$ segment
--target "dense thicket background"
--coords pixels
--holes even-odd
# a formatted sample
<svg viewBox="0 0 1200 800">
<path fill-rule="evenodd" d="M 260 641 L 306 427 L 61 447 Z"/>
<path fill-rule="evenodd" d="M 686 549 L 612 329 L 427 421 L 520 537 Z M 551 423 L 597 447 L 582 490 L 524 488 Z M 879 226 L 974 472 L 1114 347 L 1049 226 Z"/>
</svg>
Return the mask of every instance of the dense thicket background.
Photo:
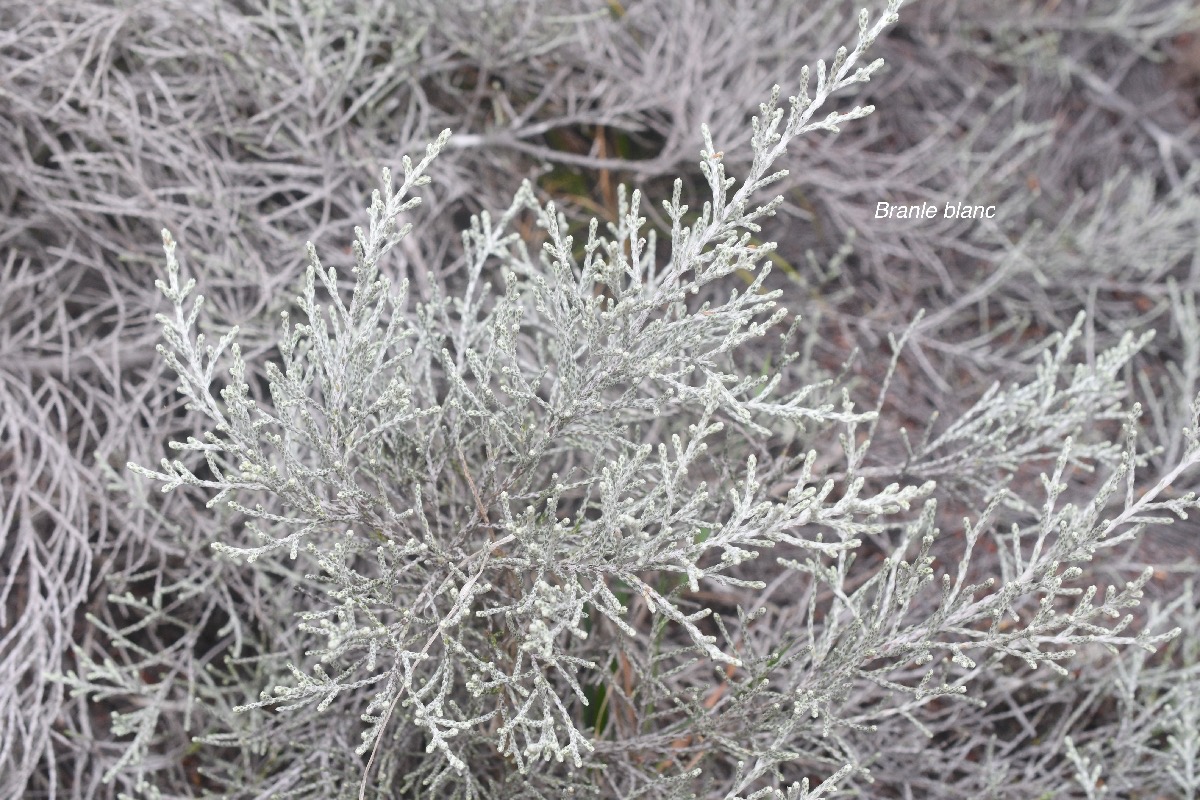
<svg viewBox="0 0 1200 800">
<path fill-rule="evenodd" d="M 217 333 L 237 323 L 251 364 L 271 355 L 279 311 L 293 301 L 310 239 L 331 266 L 349 265 L 348 243 L 380 171 L 448 127 L 455 131 L 401 255 L 386 266 L 427 298 L 434 283 L 455 291 L 461 230 L 474 212 L 503 208 L 525 177 L 577 220 L 614 218 L 619 181 L 644 189 L 652 222 L 674 176 L 685 177 L 685 199 L 701 200 L 699 125 L 708 123 L 732 175 L 744 173 L 750 116 L 775 82 L 791 93 L 801 67 L 850 42 L 858 6 L 844 0 L 562 0 L 175 1 L 9 0 L 0 5 L 0 797 L 106 798 L 134 790 L 139 773 L 166 796 L 278 796 L 297 785 L 302 768 L 192 744 L 192 736 L 256 726 L 230 709 L 262 688 L 263 659 L 287 660 L 300 646 L 261 621 L 286 618 L 296 595 L 278 588 L 286 578 L 211 558 L 223 517 L 192 493 L 159 494 L 124 471 L 127 460 L 152 466 L 194 425 L 157 354 L 162 227 L 172 229 Z M 810 136 L 788 155 L 782 212 L 761 238 L 781 242 L 770 283 L 801 318 L 808 375 L 836 374 L 851 355 L 849 386 L 869 406 L 891 354 L 886 340 L 927 309 L 901 358 L 880 431 L 921 430 L 935 412 L 951 421 L 992 384 L 1029 377 L 1037 344 L 1088 312 L 1079 358 L 1085 364 L 1131 329 L 1158 332 L 1125 373 L 1130 395 L 1144 403 L 1145 482 L 1177 462 L 1200 377 L 1200 174 L 1199 170 L 1200 18 L 1191 0 L 917 0 L 873 51 L 888 67 L 847 105 L 874 102 L 878 111 L 835 136 Z M 1157 656 L 1134 652 L 1079 661 L 1072 682 L 1047 678 L 990 686 L 991 716 L 925 709 L 941 757 L 917 768 L 909 740 L 881 741 L 873 797 L 1094 797 L 1120 774 L 1146 798 L 1191 797 L 1167 773 L 1199 765 L 1196 645 L 1200 622 L 1186 579 L 1195 573 L 1200 530 L 1194 522 L 1150 528 L 1135 546 L 1107 552 L 1092 568 L 1099 582 L 1130 579 L 1141 562 L 1158 567 L 1148 592 L 1168 613 L 1147 604 L 1136 624 L 1183 625 L 1183 636 Z M 873 220 L 878 201 L 995 204 L 994 220 Z M 332 777 L 358 738 L 349 721 L 320 752 Z M 1088 785 L 1063 743 L 1066 732 L 1106 770 Z M 950 526 L 983 504 L 966 484 L 943 510 Z M 904 460 L 899 437 L 880 435 L 873 459 L 881 471 Z M 991 758 L 1014 765 L 1004 783 L 982 788 L 976 765 Z M 1190 719 L 1192 739 L 1167 740 L 1162 718 Z M 52 675 L 87 674 L 92 691 L 78 697 Z M 168 612 L 118 637 L 158 602 Z M 237 772 L 266 776 L 252 788 L 229 784 Z M 139 769 L 120 767 L 131 747 L 146 754 Z M 336 777 L 302 796 L 335 797 Z M 247 659 L 237 671 L 223 660 L 235 651 Z M 986 575 L 989 553 L 980 552 L 973 568 Z M 1035 485 L 1044 458 L 1021 477 Z"/>
</svg>

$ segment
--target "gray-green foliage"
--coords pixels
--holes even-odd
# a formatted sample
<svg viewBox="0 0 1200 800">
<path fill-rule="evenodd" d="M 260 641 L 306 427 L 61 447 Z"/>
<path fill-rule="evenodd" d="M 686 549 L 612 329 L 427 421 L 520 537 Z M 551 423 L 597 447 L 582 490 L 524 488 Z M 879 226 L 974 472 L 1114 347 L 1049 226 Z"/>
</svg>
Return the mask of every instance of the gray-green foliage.
<svg viewBox="0 0 1200 800">
<path fill-rule="evenodd" d="M 344 730 L 361 715 L 360 763 L 343 759 L 341 780 L 383 797 L 818 797 L 870 781 L 870 731 L 898 717 L 924 730 L 914 715 L 936 697 L 980 701 L 969 688 L 1011 660 L 1059 672 L 1082 646 L 1139 644 L 1150 651 L 1179 632 L 1128 631 L 1128 616 L 1151 572 L 1100 599 L 1080 568 L 1095 552 L 1196 505 L 1194 496 L 1163 498 L 1162 491 L 1200 457 L 1195 416 L 1178 460 L 1155 487 L 1135 497 L 1137 407 L 1125 409 L 1121 370 L 1147 341 L 1131 335 L 1087 365 L 1067 369 L 1084 320 L 1045 344 L 1044 363 L 1028 384 L 989 391 L 960 419 L 909 448 L 902 465 L 864 467 L 895 360 L 871 410 L 861 412 L 832 380 L 784 390 L 790 329 L 774 369 L 746 370 L 739 359 L 745 342 L 780 330 L 779 292 L 764 290 L 772 246 L 753 239 L 783 198 L 758 203 L 758 194 L 787 173 L 771 171 L 794 137 L 863 117 L 870 106 L 813 120 L 831 94 L 865 80 L 881 65 L 859 61 L 900 5 L 894 0 L 878 23 L 861 16 L 859 43 L 818 66 L 811 98 L 807 69 L 787 111 L 772 97 L 754 120 L 751 165 L 741 184 L 729 177 L 706 129 L 701 167 L 710 191 L 697 218 L 688 216 L 680 181 L 664 207 L 671 240 L 660 243 L 642 216 L 640 193 L 621 197 L 619 222 L 602 236 L 594 219 L 582 245 L 568 235 L 569 221 L 526 183 L 499 217 L 480 214 L 463 235 L 465 291 L 410 304 L 406 282 L 393 286 L 385 258 L 410 231 L 405 216 L 449 132 L 372 197 L 367 229 L 356 229 L 351 297 L 311 244 L 296 326 L 285 311 L 275 364 L 266 365 L 270 400 L 250 384 L 234 329 L 212 348 L 194 331 L 202 304 L 181 281 L 173 240 L 164 232 L 168 280 L 158 283 L 175 312 L 160 318 L 168 346 L 159 348 L 194 412 L 209 418 L 213 432 L 170 446 L 194 457 L 131 469 L 172 489 L 191 485 L 211 492 L 210 509 L 224 503 L 231 529 L 213 549 L 259 568 L 284 554 L 307 562 L 310 591 L 296 627 L 306 651 L 283 672 L 262 674 L 261 698 L 236 710 L 271 717 L 264 734 L 213 734 L 206 745 L 267 747 L 291 770 L 301 761 L 269 726 L 323 714 Z M 938 493 L 987 495 L 988 506 L 967 519 L 959 564 L 935 564 Z M 985 538 L 1000 543 L 1000 579 L 966 580 L 972 552 Z M 1108 477 L 1088 496 L 1066 502 L 1070 471 L 1099 467 Z M 722 303 L 694 299 L 740 270 L 756 277 Z M 1040 494 L 1007 486 L 1030 463 L 1046 465 Z M 852 568 L 869 538 L 887 553 L 867 574 Z M 541 229 L 542 248 L 529 253 L 518 223 L 531 220 Z M 1194 724 L 1171 741 L 1187 764 Z M 767 602 L 783 585 L 800 599 L 782 609 Z M 229 382 L 214 398 L 217 365 L 227 352 Z M 1071 763 L 1084 775 L 1090 762 L 1068 741 Z M 798 449 L 781 455 L 763 446 L 782 437 Z M 1119 437 L 1100 436 L 1104 420 L 1121 422 Z M 775 569 L 751 568 L 766 553 Z"/>
</svg>

